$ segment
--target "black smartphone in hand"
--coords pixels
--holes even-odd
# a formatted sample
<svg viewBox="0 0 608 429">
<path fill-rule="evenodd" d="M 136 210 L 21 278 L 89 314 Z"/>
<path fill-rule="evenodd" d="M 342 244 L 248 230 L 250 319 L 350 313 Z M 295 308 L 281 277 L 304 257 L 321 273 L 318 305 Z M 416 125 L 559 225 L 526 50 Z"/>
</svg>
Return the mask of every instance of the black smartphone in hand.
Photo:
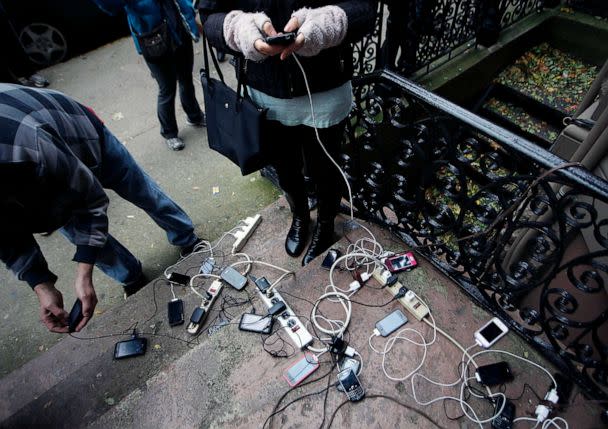
<svg viewBox="0 0 608 429">
<path fill-rule="evenodd" d="M 70 312 L 68 320 L 68 329 L 69 333 L 74 332 L 76 328 L 83 318 L 82 307 L 82 302 L 77 298 Z"/>
<path fill-rule="evenodd" d="M 293 43 L 297 37 L 297 33 L 293 32 L 286 33 L 282 33 L 275 36 L 269 36 L 265 38 L 265 43 L 272 46 L 276 45 L 283 46 L 287 46 Z"/>
</svg>

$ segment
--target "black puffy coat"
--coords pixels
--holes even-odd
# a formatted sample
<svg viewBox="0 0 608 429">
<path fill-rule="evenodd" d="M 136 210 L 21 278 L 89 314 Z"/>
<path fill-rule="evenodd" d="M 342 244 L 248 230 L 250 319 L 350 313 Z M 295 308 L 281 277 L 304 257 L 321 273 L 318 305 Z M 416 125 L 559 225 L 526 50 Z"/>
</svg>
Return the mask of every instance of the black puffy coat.
<svg viewBox="0 0 608 429">
<path fill-rule="evenodd" d="M 358 41 L 372 30 L 375 17 L 375 2 L 371 0 L 351 0 L 341 1 L 317 0 L 200 0 L 199 10 L 204 26 L 204 32 L 211 44 L 222 51 L 231 52 L 223 37 L 223 25 L 226 14 L 233 10 L 241 10 L 247 12 L 264 12 L 269 16 L 275 29 L 280 32 L 289 20 L 293 12 L 303 7 L 315 8 L 330 5 L 336 5 L 344 10 L 348 19 L 347 36 L 340 46 L 322 50 L 319 54 L 313 57 L 299 57 L 307 75 L 309 84 L 313 93 L 328 90 L 339 86 L 351 79 L 353 71 L 353 55 L 351 43 Z M 247 61 L 246 73 L 248 85 L 267 94 L 279 98 L 290 98 L 307 94 L 302 73 L 293 59 L 289 58 L 282 62 L 278 55 L 259 62 Z"/>
</svg>

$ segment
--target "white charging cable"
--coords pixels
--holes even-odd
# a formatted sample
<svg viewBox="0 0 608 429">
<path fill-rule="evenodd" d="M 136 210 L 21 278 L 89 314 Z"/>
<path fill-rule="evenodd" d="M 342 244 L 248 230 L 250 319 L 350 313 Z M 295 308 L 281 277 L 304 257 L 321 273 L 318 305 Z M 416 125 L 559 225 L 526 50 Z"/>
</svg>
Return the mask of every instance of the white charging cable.
<svg viewBox="0 0 608 429">
<path fill-rule="evenodd" d="M 298 55 L 292 54 L 293 57 L 300 69 L 302 73 L 308 96 L 311 109 L 311 114 L 313 122 L 315 133 L 317 140 L 325 154 L 328 158 L 338 170 L 342 176 L 347 187 L 349 196 L 350 213 L 350 217 L 351 221 L 354 221 L 353 201 L 352 192 L 350 184 L 345 174 L 337 162 L 333 158 L 326 149 L 320 138 L 317 126 L 312 97 L 312 94 L 309 85 L 306 73 L 297 56 Z"/>
</svg>

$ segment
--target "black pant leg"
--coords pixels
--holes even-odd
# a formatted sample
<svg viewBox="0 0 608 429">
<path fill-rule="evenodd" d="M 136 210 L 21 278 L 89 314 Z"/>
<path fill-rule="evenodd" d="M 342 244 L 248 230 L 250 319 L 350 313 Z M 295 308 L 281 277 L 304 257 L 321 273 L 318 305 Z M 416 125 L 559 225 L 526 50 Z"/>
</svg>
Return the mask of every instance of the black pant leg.
<svg viewBox="0 0 608 429">
<path fill-rule="evenodd" d="M 159 89 L 157 100 L 157 113 L 161 128 L 161 135 L 165 138 L 170 138 L 177 137 L 178 133 L 178 129 L 175 114 L 175 101 L 177 78 L 177 72 L 172 55 L 157 62 L 146 62 L 153 76 L 157 82 Z"/>
<path fill-rule="evenodd" d="M 179 85 L 179 93 L 182 106 L 188 117 L 191 122 L 200 122 L 202 119 L 202 112 L 196 99 L 192 76 L 193 64 L 193 48 L 191 39 L 183 40 L 179 48 L 176 51 L 174 55 L 177 78 Z"/>
<path fill-rule="evenodd" d="M 303 151 L 302 146 L 303 142 L 302 137 L 305 132 L 305 127 L 299 126 L 291 127 L 285 126 L 276 121 L 268 121 L 268 135 L 272 136 L 273 159 L 270 164 L 276 169 L 280 187 L 284 192 L 293 212 L 299 215 L 303 215 L 308 213 L 308 203 L 306 190 L 303 173 Z"/>
</svg>

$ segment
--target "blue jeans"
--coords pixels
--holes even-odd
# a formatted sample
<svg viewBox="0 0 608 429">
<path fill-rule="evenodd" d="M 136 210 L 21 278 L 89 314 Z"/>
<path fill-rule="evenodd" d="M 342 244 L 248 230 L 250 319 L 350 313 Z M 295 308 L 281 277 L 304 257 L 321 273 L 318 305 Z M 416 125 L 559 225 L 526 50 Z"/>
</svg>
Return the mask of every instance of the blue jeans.
<svg viewBox="0 0 608 429">
<path fill-rule="evenodd" d="M 191 245 L 197 240 L 192 221 L 184 211 L 162 191 L 155 181 L 142 170 L 120 141 L 106 128 L 102 148 L 102 162 L 100 168 L 95 174 L 103 187 L 114 191 L 120 196 L 146 212 L 160 227 L 166 231 L 168 241 L 175 246 L 183 247 Z M 141 262 L 115 238 L 109 234 L 106 243 L 98 255 L 95 265 L 106 274 L 121 283 L 128 284 L 138 280 L 142 271 Z M 74 243 L 74 225 L 69 223 L 60 230 L 70 241 Z"/>
</svg>

